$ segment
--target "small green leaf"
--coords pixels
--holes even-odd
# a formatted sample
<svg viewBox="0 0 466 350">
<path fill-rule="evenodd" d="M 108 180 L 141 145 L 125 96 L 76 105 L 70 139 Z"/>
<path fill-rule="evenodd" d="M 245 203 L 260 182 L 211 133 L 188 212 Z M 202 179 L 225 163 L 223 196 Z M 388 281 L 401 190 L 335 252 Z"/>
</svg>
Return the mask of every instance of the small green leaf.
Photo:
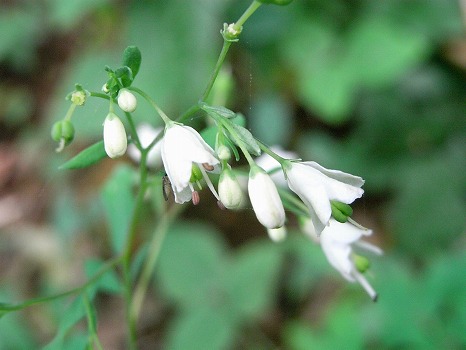
<svg viewBox="0 0 466 350">
<path fill-rule="evenodd" d="M 214 113 L 219 116 L 223 117 L 227 119 L 235 118 L 236 117 L 236 113 L 222 106 L 210 106 L 206 104 L 204 104 L 200 107 L 210 115 Z"/>
<path fill-rule="evenodd" d="M 138 47 L 134 46 L 128 46 L 125 50 L 123 54 L 123 66 L 129 67 L 130 71 L 131 69 L 132 76 L 123 76 L 121 79 L 124 86 L 126 87 L 130 86 L 132 82 L 136 76 L 138 74 L 142 58 L 141 53 Z"/>
<path fill-rule="evenodd" d="M 85 149 L 68 161 L 60 166 L 59 169 L 79 169 L 87 167 L 92 165 L 96 163 L 107 156 L 105 151 L 104 144 L 103 140 L 102 140 Z"/>
<path fill-rule="evenodd" d="M 239 137 L 240 141 L 245 145 L 248 151 L 252 154 L 256 156 L 258 156 L 261 154 L 261 150 L 253 135 L 252 135 L 250 131 L 243 127 L 239 125 L 232 123 L 230 124 L 234 130 L 235 129 L 237 137 Z M 240 146 L 239 142 L 236 142 L 235 138 L 231 137 L 230 139 L 237 145 Z"/>
</svg>

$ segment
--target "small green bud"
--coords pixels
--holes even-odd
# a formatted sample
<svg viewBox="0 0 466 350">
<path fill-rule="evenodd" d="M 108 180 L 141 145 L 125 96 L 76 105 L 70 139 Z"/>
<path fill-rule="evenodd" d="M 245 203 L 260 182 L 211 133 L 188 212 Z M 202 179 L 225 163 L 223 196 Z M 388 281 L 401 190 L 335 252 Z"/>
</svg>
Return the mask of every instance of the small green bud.
<svg viewBox="0 0 466 350">
<path fill-rule="evenodd" d="M 62 121 L 61 120 L 54 123 L 51 129 L 51 135 L 52 139 L 56 142 L 59 142 L 62 137 Z"/>
<path fill-rule="evenodd" d="M 357 270 L 362 273 L 366 272 L 370 267 L 370 260 L 365 257 L 360 255 L 354 254 L 353 256 L 353 260 Z"/>
<path fill-rule="evenodd" d="M 75 130 L 73 124 L 68 120 L 64 120 L 61 127 L 62 137 L 65 141 L 65 145 L 67 145 L 72 142 L 72 141 L 74 138 Z"/>
<path fill-rule="evenodd" d="M 231 42 L 235 42 L 239 41 L 239 35 L 240 35 L 242 31 L 242 27 L 236 28 L 234 23 L 230 24 L 224 23 L 224 25 L 223 30 L 220 31 L 225 41 Z"/>
<path fill-rule="evenodd" d="M 203 175 L 201 171 L 197 165 L 193 164 L 192 169 L 190 180 L 191 183 L 194 183 L 201 180 L 203 177 Z"/>
<path fill-rule="evenodd" d="M 283 6 L 290 4 L 293 0 L 256 0 L 259 2 L 263 4 L 271 4 Z"/>
</svg>

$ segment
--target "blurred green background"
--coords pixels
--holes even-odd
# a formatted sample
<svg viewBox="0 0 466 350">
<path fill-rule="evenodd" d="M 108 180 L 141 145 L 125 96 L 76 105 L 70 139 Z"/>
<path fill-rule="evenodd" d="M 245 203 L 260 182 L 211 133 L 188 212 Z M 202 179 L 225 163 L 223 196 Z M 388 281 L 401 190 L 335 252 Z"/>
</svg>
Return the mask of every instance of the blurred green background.
<svg viewBox="0 0 466 350">
<path fill-rule="evenodd" d="M 226 107 L 246 115 L 249 129 L 265 143 L 295 150 L 302 158 L 364 177 L 366 193 L 354 206 L 356 220 L 375 230 L 373 241 L 384 249 L 385 256 L 373 259 L 368 278 L 381 295 L 374 305 L 358 285 L 348 285 L 327 263 L 321 251 L 291 224 L 289 238 L 282 244 L 272 244 L 250 210 L 220 213 L 214 202 L 207 199 L 197 208 L 187 208 L 165 239 L 150 296 L 139 324 L 141 349 L 173 348 L 178 349 L 457 349 L 466 348 L 466 271 L 465 234 L 466 154 L 465 82 L 466 54 L 464 1 L 446 0 L 295 0 L 290 6 L 262 6 L 246 24 L 239 43 L 233 46 L 226 60 L 236 87 Z M 168 115 L 176 116 L 198 101 L 223 43 L 219 32 L 224 22 L 233 23 L 250 3 L 242 0 L 40 0 L 2 0 L 0 8 L 0 301 L 13 302 L 69 289 L 86 281 L 84 263 L 107 259 L 116 240 L 108 237 L 108 201 L 131 193 L 132 162 L 107 160 L 93 168 L 71 172 L 58 171 L 56 167 L 91 143 L 99 139 L 108 104 L 91 100 L 73 116 L 77 140 L 61 154 L 56 154 L 48 133 L 53 122 L 64 116 L 69 102 L 63 98 L 80 82 L 86 89 L 98 91 L 106 80 L 105 65 L 117 67 L 124 47 L 137 44 L 144 58 L 135 84 L 149 93 Z M 61 324 L 61 349 L 83 349 L 86 343 L 85 321 L 63 329 L 63 313 L 70 300 L 35 307 L 0 318 L 0 349 L 35 349 L 51 342 Z M 109 280 L 95 293 L 99 337 L 107 349 L 124 349 L 124 309 Z M 136 113 L 137 121 L 159 122 L 151 109 L 141 102 Z M 113 194 L 108 185 L 117 180 L 122 184 Z M 149 208 L 144 232 L 152 229 Z"/>
</svg>

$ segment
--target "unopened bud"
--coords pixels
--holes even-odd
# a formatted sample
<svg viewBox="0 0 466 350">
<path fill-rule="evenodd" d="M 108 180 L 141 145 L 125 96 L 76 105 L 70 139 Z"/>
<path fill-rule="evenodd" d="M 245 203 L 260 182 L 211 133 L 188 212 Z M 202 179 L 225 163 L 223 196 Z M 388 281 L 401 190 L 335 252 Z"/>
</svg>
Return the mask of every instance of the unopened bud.
<svg viewBox="0 0 466 350">
<path fill-rule="evenodd" d="M 137 106 L 137 100 L 134 94 L 129 91 L 130 90 L 124 89 L 120 89 L 117 100 L 119 106 L 123 111 L 128 112 L 134 112 Z"/>
<path fill-rule="evenodd" d="M 221 201 L 226 208 L 231 209 L 235 209 L 239 208 L 243 200 L 243 192 L 239 183 L 236 178 L 234 174 L 229 168 L 223 170 L 220 176 L 218 187 L 219 196 Z"/>
<path fill-rule="evenodd" d="M 224 145 L 220 145 L 217 150 L 218 159 L 228 161 L 231 157 L 231 153 L 230 149 L 226 146 Z"/>
<path fill-rule="evenodd" d="M 116 158 L 121 156 L 125 154 L 127 147 L 127 138 L 124 126 L 123 124 L 116 114 L 110 112 L 107 116 L 104 122 L 103 129 L 103 135 L 105 150 L 107 154 L 110 158 Z"/>
</svg>

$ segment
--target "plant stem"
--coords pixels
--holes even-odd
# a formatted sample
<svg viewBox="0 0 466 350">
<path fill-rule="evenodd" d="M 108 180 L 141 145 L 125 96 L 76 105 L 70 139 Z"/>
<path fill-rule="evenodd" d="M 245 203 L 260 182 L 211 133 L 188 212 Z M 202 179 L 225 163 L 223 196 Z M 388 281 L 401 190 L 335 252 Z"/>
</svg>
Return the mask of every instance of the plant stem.
<svg viewBox="0 0 466 350">
<path fill-rule="evenodd" d="M 223 45 L 213 72 L 205 90 L 201 98 L 200 99 L 201 101 L 205 101 L 208 97 L 211 91 L 219 72 L 222 66 L 229 49 L 231 45 L 231 42 L 224 40 Z"/>
<path fill-rule="evenodd" d="M 128 86 L 128 90 L 131 90 L 136 92 L 149 102 L 153 107 L 165 123 L 168 124 L 172 122 L 172 121 L 163 111 L 155 102 L 151 97 L 142 90 L 133 86 L 129 87 Z"/>
<path fill-rule="evenodd" d="M 242 25 L 246 22 L 249 17 L 262 5 L 261 3 L 257 1 L 253 1 L 250 5 L 242 15 L 236 22 L 234 25 L 234 29 L 237 30 L 241 30 Z"/>
<path fill-rule="evenodd" d="M 130 271 L 132 252 L 137 231 L 137 227 L 143 206 L 145 193 L 147 186 L 147 169 L 146 165 L 147 157 L 147 150 L 143 150 L 141 153 L 140 168 L 139 166 L 140 174 L 140 184 L 136 199 L 134 210 L 128 233 L 122 261 L 125 290 L 126 316 L 129 335 L 129 349 L 137 349 L 136 342 L 137 338 L 136 333 L 136 320 L 132 319 L 130 315 L 130 309 L 132 297 L 132 283 Z"/>
<path fill-rule="evenodd" d="M 148 255 L 145 261 L 139 281 L 136 286 L 130 311 L 130 315 L 135 323 L 138 318 L 150 280 L 154 270 L 156 262 L 160 252 L 162 245 L 164 239 L 170 225 L 184 207 L 182 206 L 173 206 L 167 213 L 161 216 L 152 239 L 148 247 Z"/>
<path fill-rule="evenodd" d="M 122 256 L 118 256 L 110 260 L 100 268 L 96 274 L 85 283 L 78 287 L 62 293 L 50 296 L 42 297 L 38 298 L 30 299 L 24 302 L 15 305 L 7 304 L 0 304 L 0 314 L 8 312 L 20 310 L 25 308 L 31 306 L 51 301 L 65 297 L 80 293 L 84 290 L 89 286 L 96 282 L 100 277 L 106 273 L 117 264 L 121 262 Z"/>
</svg>

